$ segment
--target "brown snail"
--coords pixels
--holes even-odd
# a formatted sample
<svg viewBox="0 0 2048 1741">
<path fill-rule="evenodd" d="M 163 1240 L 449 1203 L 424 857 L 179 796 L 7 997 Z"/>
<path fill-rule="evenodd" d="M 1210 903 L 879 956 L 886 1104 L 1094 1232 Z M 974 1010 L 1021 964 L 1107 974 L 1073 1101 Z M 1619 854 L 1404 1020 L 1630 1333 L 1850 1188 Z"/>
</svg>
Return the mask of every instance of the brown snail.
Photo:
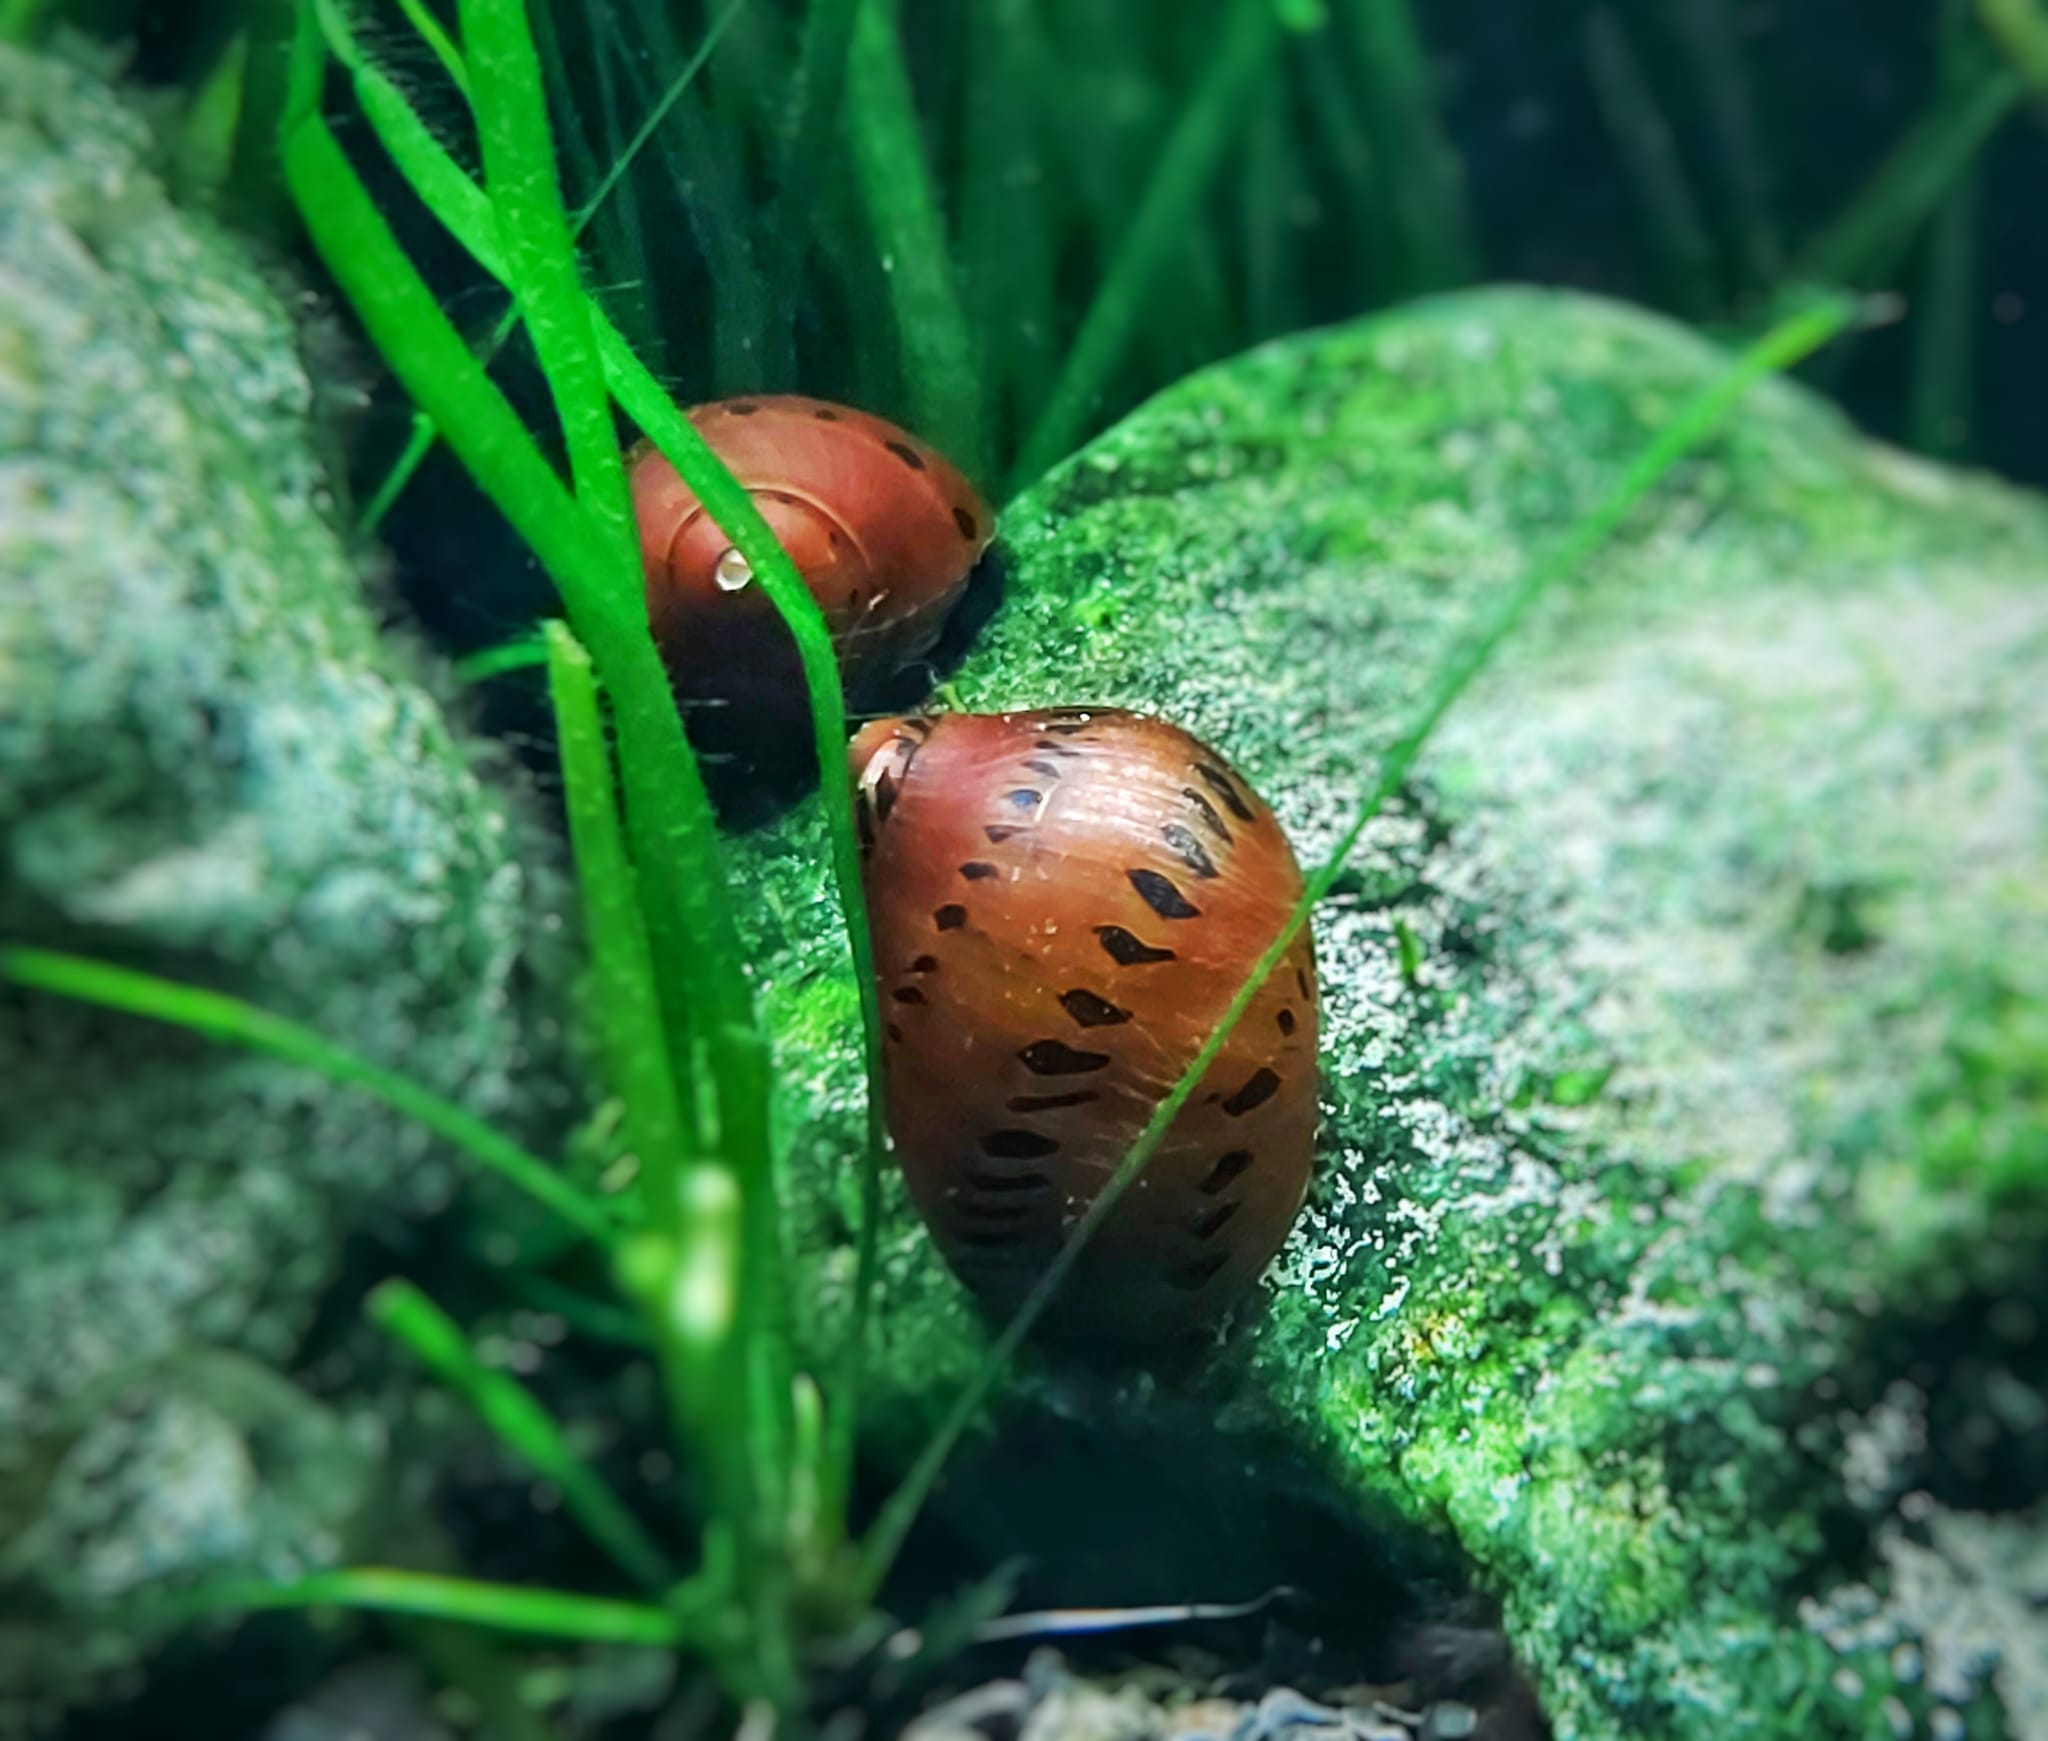
<svg viewBox="0 0 2048 1741">
<path fill-rule="evenodd" d="M 725 400 L 692 408 L 688 418 L 748 492 L 805 579 L 833 632 L 847 694 L 856 701 L 874 685 L 930 651 L 993 531 L 991 512 L 961 474 L 929 447 L 881 418 L 814 399 L 785 395 Z M 752 723 L 763 714 L 775 724 L 802 725 L 803 689 L 793 641 L 745 561 L 668 460 L 644 442 L 629 457 L 630 482 L 643 556 L 649 621 L 683 700 L 731 708 Z"/>
<path fill-rule="evenodd" d="M 911 1196 L 960 1278 L 1001 1310 L 1015 1307 L 1172 1087 L 1301 896 L 1304 881 L 1276 817 L 1223 759 L 1176 726 L 1125 711 L 1074 709 L 884 720 L 864 728 L 850 749 L 884 1022 L 886 1115 Z M 1053 1304 L 1049 1326 L 1109 1342 L 1152 1342 L 1214 1314 L 1255 1280 L 1282 1243 L 1306 1195 L 1317 1119 L 1317 994 L 1311 938 L 1305 928 L 1254 1000 L 1137 1182 L 1100 1227 Z"/>
</svg>

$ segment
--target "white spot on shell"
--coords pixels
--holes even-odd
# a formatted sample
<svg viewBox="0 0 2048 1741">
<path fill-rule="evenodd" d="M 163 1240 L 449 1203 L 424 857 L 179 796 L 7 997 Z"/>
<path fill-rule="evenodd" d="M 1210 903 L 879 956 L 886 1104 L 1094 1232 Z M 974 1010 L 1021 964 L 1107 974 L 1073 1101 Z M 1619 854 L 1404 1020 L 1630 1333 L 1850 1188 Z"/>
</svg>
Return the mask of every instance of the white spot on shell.
<svg viewBox="0 0 2048 1741">
<path fill-rule="evenodd" d="M 730 593 L 740 592 L 753 582 L 754 574 L 747 560 L 736 548 L 728 547 L 718 559 L 714 569 L 714 581 L 720 590 Z"/>
</svg>

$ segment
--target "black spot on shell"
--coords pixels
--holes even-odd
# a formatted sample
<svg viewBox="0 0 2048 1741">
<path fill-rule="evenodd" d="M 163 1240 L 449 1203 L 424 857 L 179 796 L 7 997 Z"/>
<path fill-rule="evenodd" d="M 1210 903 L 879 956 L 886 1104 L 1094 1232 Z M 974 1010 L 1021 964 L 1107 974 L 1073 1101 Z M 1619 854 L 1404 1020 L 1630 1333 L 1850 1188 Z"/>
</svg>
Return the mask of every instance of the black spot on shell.
<svg viewBox="0 0 2048 1741">
<path fill-rule="evenodd" d="M 1051 1182 L 1044 1174 L 1032 1173 L 1001 1174 L 971 1167 L 965 1174 L 965 1183 L 971 1190 L 995 1194 L 1020 1194 L 1043 1191 L 1049 1188 Z"/>
<path fill-rule="evenodd" d="M 962 905 L 955 903 L 942 906 L 936 909 L 933 916 L 937 928 L 941 931 L 948 931 L 959 928 L 966 922 L 966 909 Z"/>
<path fill-rule="evenodd" d="M 1178 959 L 1175 950 L 1148 945 L 1123 927 L 1112 925 L 1096 926 L 1096 932 L 1105 950 L 1119 966 L 1143 965 Z"/>
<path fill-rule="evenodd" d="M 1001 844 L 1017 834 L 1026 831 L 1022 825 L 1011 825 L 991 824 L 984 827 L 984 834 L 992 844 Z"/>
<path fill-rule="evenodd" d="M 1127 871 L 1127 878 L 1140 896 L 1154 912 L 1164 919 L 1178 920 L 1200 917 L 1200 910 L 1191 904 L 1172 881 L 1160 873 L 1144 868 L 1132 868 Z"/>
<path fill-rule="evenodd" d="M 1252 1152 L 1246 1148 L 1228 1152 L 1219 1158 L 1198 1188 L 1205 1194 L 1214 1195 L 1220 1192 L 1249 1168 L 1253 1160 Z"/>
<path fill-rule="evenodd" d="M 1222 1103 L 1224 1113 L 1234 1117 L 1241 1116 L 1268 1101 L 1280 1087 L 1280 1078 L 1272 1069 L 1263 1066 L 1252 1074 L 1238 1090 Z"/>
<path fill-rule="evenodd" d="M 741 400 L 736 400 L 729 403 L 726 408 L 731 414 L 741 416 L 749 416 L 757 413 L 761 408 L 756 402 Z"/>
<path fill-rule="evenodd" d="M 1161 835 L 1168 845 L 1199 879 L 1215 879 L 1218 875 L 1217 868 L 1206 850 L 1191 830 L 1179 823 L 1168 823 L 1161 828 Z"/>
<path fill-rule="evenodd" d="M 880 822 L 886 823 L 896 803 L 899 794 L 896 781 L 891 771 L 885 770 L 878 777 L 873 787 L 876 816 Z"/>
<path fill-rule="evenodd" d="M 1042 1133 L 1016 1128 L 1004 1128 L 985 1133 L 981 1142 L 982 1153 L 997 1159 L 1034 1159 L 1045 1158 L 1058 1152 L 1061 1146 L 1058 1140 Z"/>
<path fill-rule="evenodd" d="M 922 991 L 915 987 L 899 987 L 891 993 L 894 1001 L 907 1005 L 924 1005 L 927 1001 Z"/>
<path fill-rule="evenodd" d="M 834 422 L 841 420 L 839 413 L 831 409 L 822 406 L 813 409 L 812 415 L 816 420 Z"/>
<path fill-rule="evenodd" d="M 1172 1286 L 1183 1291 L 1194 1292 L 1206 1285 L 1224 1266 L 1229 1259 L 1226 1253 L 1217 1250 L 1168 1272 L 1167 1279 Z"/>
<path fill-rule="evenodd" d="M 1296 982 L 1301 995 L 1305 999 L 1313 1000 L 1313 994 L 1308 977 L 1305 970 L 1298 967 L 1295 972 Z"/>
<path fill-rule="evenodd" d="M 1057 779 L 1061 777 L 1061 770 L 1056 762 L 1045 756 L 1028 760 L 1024 765 L 1032 771 L 1048 779 Z"/>
<path fill-rule="evenodd" d="M 1031 1205 L 1024 1203 L 987 1203 L 955 1196 L 950 1205 L 956 1214 L 982 1221 L 1011 1221 L 1027 1217 L 1032 1213 Z"/>
<path fill-rule="evenodd" d="M 1021 811 L 1028 811 L 1037 807 L 1043 800 L 1043 794 L 1035 789 L 1019 788 L 1005 794 L 1006 801 L 1013 807 Z"/>
<path fill-rule="evenodd" d="M 1210 1239 L 1235 1216 L 1241 1206 L 1239 1201 L 1234 1200 L 1220 1204 L 1192 1218 L 1188 1224 L 1189 1231 L 1197 1238 L 1203 1240 Z"/>
<path fill-rule="evenodd" d="M 1224 845 L 1233 844 L 1233 839 L 1225 823 L 1207 797 L 1193 787 L 1183 787 L 1182 793 L 1194 806 L 1205 824 Z"/>
<path fill-rule="evenodd" d="M 1066 759 L 1074 759 L 1084 753 L 1072 746 L 1048 739 L 1042 739 L 1033 744 L 1035 748 Z"/>
<path fill-rule="evenodd" d="M 1049 722 L 1042 728 L 1048 732 L 1063 735 L 1073 735 L 1087 730 L 1091 722 L 1086 716 L 1078 718 Z"/>
<path fill-rule="evenodd" d="M 1018 1057 L 1033 1074 L 1051 1076 L 1089 1073 L 1106 1067 L 1110 1061 L 1110 1054 L 1075 1049 L 1055 1037 L 1035 1041 L 1020 1050 Z"/>
<path fill-rule="evenodd" d="M 962 878 L 972 881 L 992 878 L 1000 874 L 997 866 L 985 861 L 970 861 L 959 866 Z"/>
<path fill-rule="evenodd" d="M 977 540 L 979 536 L 978 523 L 973 515 L 966 509 L 957 506 L 952 509 L 953 519 L 963 538 L 971 542 Z"/>
<path fill-rule="evenodd" d="M 914 449 L 902 442 L 891 440 L 884 443 L 888 450 L 913 470 L 922 471 L 926 469 L 925 461 Z"/>
<path fill-rule="evenodd" d="M 1084 988 L 1075 988 L 1061 994 L 1059 1001 L 1070 1016 L 1083 1028 L 1118 1025 L 1131 1020 L 1131 1012 L 1116 1005 Z"/>
<path fill-rule="evenodd" d="M 875 822 L 870 794 L 864 788 L 857 791 L 854 804 L 859 842 L 864 852 L 873 848 L 876 840 Z"/>
<path fill-rule="evenodd" d="M 1295 1014 L 1291 1009 L 1283 1008 L 1277 1013 L 1276 1022 L 1282 1036 L 1290 1036 L 1296 1031 L 1297 1021 Z"/>
<path fill-rule="evenodd" d="M 918 956 L 911 964 L 910 971 L 914 973 L 928 973 L 936 970 L 940 964 L 935 956 L 928 954 Z"/>
<path fill-rule="evenodd" d="M 1248 823 L 1254 821 L 1254 814 L 1248 806 L 1227 773 L 1207 763 L 1196 763 L 1195 770 L 1198 775 L 1224 803 L 1239 820 Z"/>
<path fill-rule="evenodd" d="M 1022 1095 L 1013 1097 L 1005 1102 L 1008 1109 L 1020 1113 L 1032 1113 L 1067 1108 L 1097 1101 L 1099 1093 L 1091 1088 L 1064 1093 L 1043 1095 Z"/>
<path fill-rule="evenodd" d="M 886 1026 L 887 1037 L 892 1041 L 901 1043 L 903 1037 L 902 1030 L 893 1023 Z"/>
</svg>

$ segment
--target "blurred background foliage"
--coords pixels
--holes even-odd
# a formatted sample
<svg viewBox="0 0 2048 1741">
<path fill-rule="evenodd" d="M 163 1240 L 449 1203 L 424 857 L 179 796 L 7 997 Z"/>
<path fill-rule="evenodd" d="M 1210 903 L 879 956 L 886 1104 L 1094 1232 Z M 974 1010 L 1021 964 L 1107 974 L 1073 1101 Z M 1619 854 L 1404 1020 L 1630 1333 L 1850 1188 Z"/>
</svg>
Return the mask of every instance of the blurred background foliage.
<svg viewBox="0 0 2048 1741">
<path fill-rule="evenodd" d="M 2048 27 L 2035 0 L 1407 0 L 555 0 L 539 7 L 572 209 L 587 210 L 587 271 L 626 332 L 682 400 L 780 389 L 845 399 L 911 423 L 1002 495 L 1168 380 L 1261 339 L 1478 279 L 1561 283 L 1639 300 L 1706 327 L 1748 333 L 1796 286 L 1815 281 L 1898 291 L 1904 319 L 1814 365 L 1823 384 L 1882 436 L 2048 482 L 2033 383 L 2048 369 L 2048 233 L 2037 221 L 2048 143 L 2039 103 Z M 397 394 L 374 391 L 358 446 L 358 509 L 393 542 L 411 600 L 458 650 L 490 643 L 547 607 L 546 587 L 445 455 L 392 477 L 414 431 Z M 195 132 L 224 65 L 260 84 L 261 44 L 290 22 L 286 0 L 10 0 L 16 22 L 51 16 L 133 46 L 135 73 L 183 96 Z M 463 103 L 403 11 L 391 0 L 345 9 L 366 48 L 472 163 Z M 503 303 L 415 211 L 404 231 L 464 328 L 488 344 Z M 512 339 L 498 371 L 525 410 L 545 403 L 522 338 Z M 405 194 L 348 117 L 363 169 L 403 216 Z M 239 193 L 262 216 L 262 166 L 241 162 Z"/>
</svg>

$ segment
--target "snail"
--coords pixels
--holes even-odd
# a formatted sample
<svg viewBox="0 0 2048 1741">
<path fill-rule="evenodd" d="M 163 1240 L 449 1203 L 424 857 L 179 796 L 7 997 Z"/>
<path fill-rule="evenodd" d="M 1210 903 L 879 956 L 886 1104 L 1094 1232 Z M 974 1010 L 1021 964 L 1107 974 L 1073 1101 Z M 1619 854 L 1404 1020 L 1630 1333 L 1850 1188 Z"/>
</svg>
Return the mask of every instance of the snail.
<svg viewBox="0 0 2048 1741">
<path fill-rule="evenodd" d="M 1174 724 L 1113 709 L 893 718 L 868 724 L 849 747 L 883 1019 L 886 1117 L 910 1195 L 955 1273 L 997 1309 L 1015 1308 L 1180 1076 L 1301 896 L 1304 881 L 1277 819 L 1225 760 Z M 1253 1283 L 1283 1242 L 1307 1192 L 1317 1118 L 1317 991 L 1311 938 L 1305 927 L 1254 999 L 1137 1181 L 1100 1226 L 1050 1309 L 1049 1329 L 1119 1344 L 1157 1342 L 1215 1315 Z"/>
<path fill-rule="evenodd" d="M 990 510 L 957 469 L 911 435 L 880 418 L 811 398 L 785 395 L 718 401 L 691 409 L 689 419 L 750 495 L 811 589 L 832 631 L 849 700 L 858 701 L 879 682 L 930 652 L 994 529 Z M 627 458 L 642 552 L 650 623 L 683 700 L 733 710 L 734 735 L 766 725 L 802 727 L 804 690 L 793 641 L 749 567 L 668 460 L 643 442 Z"/>
</svg>

